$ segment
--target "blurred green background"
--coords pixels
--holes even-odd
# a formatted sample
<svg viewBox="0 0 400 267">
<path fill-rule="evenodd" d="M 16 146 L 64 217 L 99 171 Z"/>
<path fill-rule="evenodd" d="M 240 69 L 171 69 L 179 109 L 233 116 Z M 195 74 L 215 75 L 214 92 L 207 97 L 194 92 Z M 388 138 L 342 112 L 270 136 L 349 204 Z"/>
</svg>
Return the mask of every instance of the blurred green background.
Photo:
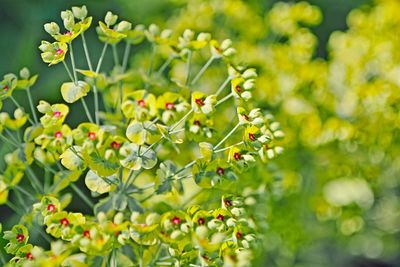
<svg viewBox="0 0 400 267">
<path fill-rule="evenodd" d="M 48 35 L 44 31 L 42 25 L 47 22 L 52 21 L 60 22 L 57 18 L 61 11 L 71 6 L 86 4 L 95 21 L 100 20 L 109 9 L 123 18 L 137 24 L 145 24 L 156 23 L 164 26 L 168 19 L 179 14 L 182 8 L 186 8 L 187 2 L 183 0 L 132 0 L 76 1 L 61 1 L 0 0 L 0 29 L 1 35 L 0 40 L 0 75 L 9 72 L 17 72 L 26 65 L 33 73 L 41 73 L 38 83 L 33 90 L 33 96 L 36 103 L 40 98 L 53 103 L 62 100 L 58 88 L 61 80 L 65 80 L 65 71 L 61 65 L 57 65 L 50 70 L 40 59 L 40 54 L 37 48 L 41 40 L 48 40 Z M 387 262 L 369 259 L 352 257 L 345 249 L 337 245 L 347 240 L 342 240 L 340 235 L 334 236 L 321 232 L 321 227 L 315 229 L 315 237 L 301 236 L 305 232 L 302 228 L 312 228 L 314 224 L 306 225 L 296 224 L 297 217 L 285 217 L 286 210 L 282 210 L 275 214 L 293 222 L 292 229 L 284 229 L 289 223 L 275 221 L 274 229 L 282 228 L 283 237 L 288 232 L 287 238 L 293 240 L 293 246 L 297 246 L 303 239 L 307 240 L 307 248 L 298 248 L 304 251 L 298 260 L 301 266 L 318 266 L 327 262 L 333 262 L 337 264 L 331 266 L 400 266 L 396 259 Z M 309 2 L 320 7 L 324 17 L 322 23 L 311 30 L 318 36 L 319 43 L 315 57 L 327 58 L 326 44 L 331 33 L 337 30 L 346 30 L 346 17 L 351 9 L 370 3 L 366 0 L 337 0 L 333 1 L 321 0 L 314 0 Z M 249 0 L 248 3 L 259 15 L 263 15 L 276 1 Z M 87 35 L 89 45 L 95 54 L 100 55 L 101 45 L 92 29 Z M 294 196 L 282 200 L 282 206 L 295 209 L 298 199 Z M 269 258 L 274 255 L 267 255 L 265 261 L 261 261 L 259 266 L 269 266 Z M 79 121 L 80 113 L 74 110 L 70 116 Z M 276 261 L 272 266 L 278 266 L 285 267 L 285 261 Z M 2 207 L 1 212 L 2 221 L 7 210 Z M 281 242 L 270 235 L 270 242 Z M 0 146 L 0 158 L 2 159 L 1 153 L 4 152 L 4 146 Z M 300 228 L 298 236 L 292 234 L 296 231 L 296 227 Z M 302 163 L 306 163 L 308 154 L 305 154 Z M 322 226 L 334 229 L 334 221 L 331 225 Z M 317 243 L 312 243 L 316 237 L 320 238 Z M 304 222 L 308 218 L 300 218 Z M 6 110 L 10 107 L 6 105 Z"/>
</svg>

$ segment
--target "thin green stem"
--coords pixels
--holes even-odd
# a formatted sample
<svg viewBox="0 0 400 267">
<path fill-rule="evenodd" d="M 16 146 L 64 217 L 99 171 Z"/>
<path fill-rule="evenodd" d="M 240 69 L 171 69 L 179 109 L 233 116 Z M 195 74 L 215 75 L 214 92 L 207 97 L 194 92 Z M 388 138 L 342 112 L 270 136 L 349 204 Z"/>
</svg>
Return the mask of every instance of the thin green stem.
<svg viewBox="0 0 400 267">
<path fill-rule="evenodd" d="M 227 78 L 221 85 L 218 89 L 216 93 L 217 96 L 221 93 L 232 79 L 231 75 L 230 77 L 229 75 Z"/>
<path fill-rule="evenodd" d="M 98 63 L 96 67 L 96 71 L 94 72 L 99 73 L 101 67 L 105 54 L 105 53 L 107 49 L 108 45 L 109 44 L 105 43 L 102 50 L 101 55 L 99 59 Z"/>
<path fill-rule="evenodd" d="M 225 142 L 238 128 L 241 124 L 239 123 L 237 123 L 233 129 L 214 147 L 214 151 L 215 150 Z"/>
<path fill-rule="evenodd" d="M 229 99 L 234 95 L 231 93 L 229 94 L 217 102 L 215 106 L 216 107 Z"/>
<path fill-rule="evenodd" d="M 205 63 L 201 69 L 197 74 L 193 80 L 192 79 L 191 85 L 194 85 L 198 80 L 204 73 L 214 60 L 216 58 L 213 56 L 212 55 L 206 63 Z"/>
<path fill-rule="evenodd" d="M 117 67 L 118 66 L 120 65 L 119 62 L 119 60 L 117 50 L 116 44 L 114 44 L 113 43 L 112 48 L 114 63 Z"/>
<path fill-rule="evenodd" d="M 30 106 L 32 114 L 33 114 L 33 117 L 36 124 L 38 124 L 38 119 L 35 108 L 34 107 L 34 106 L 31 93 L 30 88 L 31 87 L 27 87 L 26 90 Z"/>
<path fill-rule="evenodd" d="M 152 73 L 153 69 L 154 62 L 156 51 L 157 48 L 155 44 L 153 44 L 152 47 L 152 49 L 150 57 L 150 62 L 148 72 L 148 76 L 150 77 Z"/>
<path fill-rule="evenodd" d="M 22 110 L 23 112 L 24 110 L 24 108 L 17 102 L 13 96 L 10 96 L 10 98 L 16 106 L 18 108 Z M 30 117 L 28 113 L 28 118 L 29 122 L 33 125 L 35 125 L 35 123 Z"/>
<path fill-rule="evenodd" d="M 4 129 L 5 131 L 10 137 L 16 146 L 19 146 L 20 143 L 18 139 L 15 137 L 14 137 L 13 133 L 8 129 L 6 128 Z"/>
<path fill-rule="evenodd" d="M 18 146 L 18 144 L 11 140 L 7 138 L 7 137 L 0 133 L 0 138 L 5 142 L 11 146 L 19 147 Z"/>
<path fill-rule="evenodd" d="M 83 31 L 81 34 L 82 40 L 84 51 L 88 65 L 90 71 L 93 71 L 92 65 L 89 54 L 87 46 L 86 39 Z"/>
<path fill-rule="evenodd" d="M 72 82 L 75 82 L 71 72 L 69 68 L 65 62 L 66 61 L 62 61 L 63 64 Z"/>
<path fill-rule="evenodd" d="M 227 147 L 215 150 L 214 149 L 214 153 L 217 153 L 225 151 L 233 147 L 238 146 L 244 144 L 244 141 L 240 141 L 242 142 L 239 142 L 233 145 L 231 145 Z"/>
<path fill-rule="evenodd" d="M 31 179 L 30 180 L 32 186 L 35 190 L 38 193 L 44 192 L 43 191 L 40 180 L 38 178 L 31 168 L 29 167 L 31 166 L 26 166 L 26 170 L 29 175 Z"/>
<path fill-rule="evenodd" d="M 157 72 L 157 74 L 158 76 L 162 74 L 172 61 L 175 57 L 176 56 L 170 55 L 168 58 L 160 68 Z"/>
<path fill-rule="evenodd" d="M 92 201 L 81 191 L 79 187 L 78 188 L 75 184 L 71 184 L 71 187 L 79 196 L 90 208 L 93 208 L 94 205 Z"/>
<path fill-rule="evenodd" d="M 13 188 L 18 190 L 24 194 L 25 195 L 33 200 L 37 199 L 35 198 L 31 195 L 33 194 L 27 191 L 22 187 L 18 185 L 14 185 L 14 187 Z"/>
<path fill-rule="evenodd" d="M 92 118 L 89 110 L 86 103 L 85 99 L 82 97 L 81 100 L 83 106 L 86 114 L 89 120 L 89 121 L 93 123 L 93 119 Z"/>
<path fill-rule="evenodd" d="M 73 49 L 72 42 L 69 44 L 70 48 L 71 62 L 72 66 L 72 70 L 75 83 L 76 85 L 78 81 L 76 71 L 75 61 Z"/>
<path fill-rule="evenodd" d="M 186 67 L 187 74 L 186 79 L 185 85 L 188 86 L 190 81 L 191 69 L 192 52 L 192 51 L 189 50 L 187 58 Z"/>
<path fill-rule="evenodd" d="M 94 101 L 95 114 L 95 118 L 96 124 L 99 124 L 99 115 L 98 117 L 99 110 L 98 97 L 98 93 L 96 85 L 93 85 Z M 90 57 L 87 46 L 86 39 L 84 35 L 84 33 L 82 33 L 82 39 L 84 51 L 88 66 L 90 71 L 93 71 L 93 69 Z M 107 43 L 105 46 L 106 47 Z"/>
<path fill-rule="evenodd" d="M 126 70 L 128 63 L 131 47 L 131 44 L 128 42 L 126 42 L 124 53 L 122 67 L 123 73 Z"/>
<path fill-rule="evenodd" d="M 194 110 L 192 109 L 184 115 L 178 122 L 173 125 L 172 126 L 170 130 L 170 131 L 174 131 L 172 130 L 176 129 L 177 126 L 179 126 L 179 124 L 183 122 Z"/>
</svg>

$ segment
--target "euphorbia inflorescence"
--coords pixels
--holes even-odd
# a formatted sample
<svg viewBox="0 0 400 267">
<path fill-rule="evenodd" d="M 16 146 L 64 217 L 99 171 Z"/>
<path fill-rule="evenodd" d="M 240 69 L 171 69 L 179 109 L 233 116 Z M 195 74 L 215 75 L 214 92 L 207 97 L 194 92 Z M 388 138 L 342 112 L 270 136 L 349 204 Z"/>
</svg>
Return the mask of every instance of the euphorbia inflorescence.
<svg viewBox="0 0 400 267">
<path fill-rule="evenodd" d="M 235 48 L 229 39 L 219 42 L 208 33 L 195 33 L 187 29 L 177 40 L 172 37 L 172 30 L 162 30 L 156 25 L 134 27 L 127 21 L 118 21 L 118 16 L 108 12 L 97 28 L 98 37 L 104 45 L 97 64 L 93 64 L 84 33 L 90 27 L 92 20 L 84 6 L 61 12 L 65 32 L 54 21 L 44 26 L 55 42 L 43 41 L 39 48 L 44 62 L 50 65 L 63 63 L 70 80 L 62 82 L 60 90 L 63 99 L 68 105 L 81 100 L 87 120 L 72 128 L 66 121 L 70 108 L 67 104 L 50 104 L 42 100 L 36 108 L 43 115 L 38 119 L 28 90 L 37 80 L 22 70 L 19 78 L 12 74 L 6 75 L 2 83 L 1 101 L 10 98 L 18 106 L 13 120 L 5 113 L 0 114 L 0 137 L 15 150 L 6 156 L 8 166 L 1 177 L 2 203 L 8 203 L 7 192 L 12 189 L 17 195 L 25 194 L 33 205 L 36 223 L 45 226 L 46 233 L 61 241 L 53 242 L 50 252 L 28 243 L 27 229 L 21 225 L 4 235 L 9 241 L 7 252 L 15 256 L 10 262 L 23 267 L 28 260 L 43 264 L 68 264 L 73 261 L 89 265 L 100 263 L 115 266 L 126 260 L 135 265 L 146 266 L 160 263 L 182 266 L 194 264 L 220 266 L 226 257 L 235 258 L 253 247 L 257 229 L 251 218 L 251 209 L 243 200 L 242 192 L 234 187 L 241 174 L 258 160 L 267 161 L 283 151 L 278 142 L 284 135 L 271 115 L 253 107 L 252 93 L 257 75 L 255 69 L 234 65 Z M 203 76 L 215 61 L 221 61 L 225 66 L 226 77 L 221 84 L 215 84 L 215 89 L 204 90 Z M 131 46 L 144 42 L 150 44 L 150 60 L 128 69 Z M 69 187 L 92 209 L 95 216 L 65 210 L 72 196 L 64 190 Z M 33 119 L 12 97 L 13 89 L 27 89 Z M 77 38 L 81 38 L 88 66 L 76 67 L 73 44 Z M 101 71 L 104 56 L 111 47 L 115 66 L 109 71 Z M 218 206 L 213 201 L 211 191 L 229 195 Z M 86 195 L 75 183 L 82 177 L 92 195 Z M 18 185 L 25 175 L 32 187 L 25 190 Z M 85 98 L 92 90 L 94 94 L 93 106 L 87 104 Z M 120 61 L 118 46 L 125 42 L 124 56 Z M 22 140 L 10 133 L 22 129 L 24 133 Z M 183 66 L 186 70 L 175 78 L 176 70 Z M 208 60 L 199 67 L 199 59 L 208 55 Z M 39 166 L 43 171 L 38 175 L 33 166 Z M 101 198 L 95 205 L 93 196 Z M 24 127 L 29 120 L 31 125 Z"/>
</svg>

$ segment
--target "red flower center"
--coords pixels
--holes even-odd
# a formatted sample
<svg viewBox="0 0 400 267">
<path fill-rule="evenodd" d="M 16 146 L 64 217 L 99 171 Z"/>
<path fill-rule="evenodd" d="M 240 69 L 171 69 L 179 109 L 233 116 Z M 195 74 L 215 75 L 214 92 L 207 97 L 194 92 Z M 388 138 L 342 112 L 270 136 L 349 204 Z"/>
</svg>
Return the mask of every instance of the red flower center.
<svg viewBox="0 0 400 267">
<path fill-rule="evenodd" d="M 26 254 L 26 258 L 30 260 L 33 260 L 33 256 L 32 253 L 29 252 Z"/>
<path fill-rule="evenodd" d="M 241 232 L 238 231 L 236 234 L 236 236 L 238 239 L 242 239 L 243 236 Z"/>
<path fill-rule="evenodd" d="M 166 109 L 170 110 L 174 109 L 174 104 L 172 103 L 169 102 L 165 103 L 165 105 Z"/>
<path fill-rule="evenodd" d="M 96 140 L 96 133 L 92 132 L 89 132 L 88 134 L 88 138 L 93 141 Z"/>
<path fill-rule="evenodd" d="M 65 227 L 67 227 L 70 223 L 68 219 L 67 218 L 63 218 L 60 220 L 60 224 L 64 226 Z"/>
<path fill-rule="evenodd" d="M 138 105 L 142 107 L 145 107 L 146 106 L 146 102 L 142 99 L 138 100 Z"/>
<path fill-rule="evenodd" d="M 8 91 L 9 89 L 9 88 L 6 84 L 3 88 L 4 91 Z"/>
<path fill-rule="evenodd" d="M 231 200 L 226 199 L 227 200 L 224 200 L 225 207 L 226 206 L 232 206 L 232 204 Z"/>
<path fill-rule="evenodd" d="M 175 217 L 172 218 L 171 221 L 174 225 L 179 225 L 181 223 L 181 219 L 180 218 L 175 216 Z"/>
<path fill-rule="evenodd" d="M 57 138 L 62 138 L 63 136 L 61 132 L 59 131 L 58 131 L 54 133 L 54 137 Z"/>
<path fill-rule="evenodd" d="M 16 239 L 18 243 L 21 243 L 25 238 L 23 234 L 17 234 Z"/>
<path fill-rule="evenodd" d="M 204 101 L 202 99 L 198 98 L 196 100 L 195 98 L 195 103 L 200 106 L 203 106 L 204 105 Z"/>
<path fill-rule="evenodd" d="M 198 221 L 199 226 L 200 225 L 204 225 L 205 223 L 205 219 L 203 218 L 199 218 Z"/>
<path fill-rule="evenodd" d="M 256 139 L 254 134 L 253 133 L 249 133 L 248 136 L 251 141 L 255 141 Z"/>
<path fill-rule="evenodd" d="M 118 150 L 120 148 L 121 144 L 115 141 L 114 140 L 111 144 L 111 147 L 114 149 Z"/>
<path fill-rule="evenodd" d="M 239 160 L 241 159 L 241 154 L 239 152 L 235 152 L 233 158 L 234 156 L 234 159 L 238 161 Z"/>
<path fill-rule="evenodd" d="M 90 239 L 90 231 L 88 230 L 86 230 L 83 232 L 83 236 Z"/>
<path fill-rule="evenodd" d="M 224 221 L 224 216 L 221 214 L 219 214 L 216 218 L 219 220 Z"/>
<path fill-rule="evenodd" d="M 64 51 L 62 49 L 58 48 L 55 53 L 57 54 L 55 55 L 60 55 L 64 53 Z"/>
<path fill-rule="evenodd" d="M 218 167 L 216 171 L 216 173 L 220 176 L 224 175 L 225 171 L 223 168 L 219 167 Z"/>
<path fill-rule="evenodd" d="M 72 36 L 72 32 L 68 31 L 65 33 L 65 35 L 70 36 Z"/>
<path fill-rule="evenodd" d="M 201 125 L 200 121 L 199 120 L 195 120 L 193 123 L 195 124 L 193 125 L 196 125 L 200 127 Z"/>
<path fill-rule="evenodd" d="M 241 88 L 242 89 L 240 85 L 236 85 L 235 88 L 235 89 L 237 92 L 241 92 Z"/>
<path fill-rule="evenodd" d="M 249 117 L 245 114 L 242 115 L 244 119 L 248 121 L 249 119 Z"/>
<path fill-rule="evenodd" d="M 56 206 L 53 204 L 48 204 L 47 209 L 49 212 L 55 212 L 56 210 Z"/>
<path fill-rule="evenodd" d="M 61 117 L 61 112 L 57 111 L 56 111 L 54 113 L 53 111 L 53 116 L 57 118 Z"/>
</svg>

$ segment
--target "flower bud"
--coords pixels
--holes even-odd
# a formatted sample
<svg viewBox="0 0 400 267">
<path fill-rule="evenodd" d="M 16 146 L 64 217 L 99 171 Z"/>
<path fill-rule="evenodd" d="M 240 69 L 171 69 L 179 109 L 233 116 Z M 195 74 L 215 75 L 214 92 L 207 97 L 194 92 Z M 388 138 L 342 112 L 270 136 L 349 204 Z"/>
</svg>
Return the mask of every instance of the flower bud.
<svg viewBox="0 0 400 267">
<path fill-rule="evenodd" d="M 208 230 L 206 226 L 198 226 L 196 229 L 196 235 L 201 239 L 206 239 L 208 235 Z"/>
<path fill-rule="evenodd" d="M 170 234 L 171 239 L 176 239 L 180 238 L 183 234 L 183 232 L 179 230 L 174 230 L 171 234 L 171 236 Z"/>
<path fill-rule="evenodd" d="M 118 18 L 118 16 L 113 14 L 112 12 L 108 11 L 106 14 L 105 18 L 105 22 L 107 26 L 111 26 L 115 24 Z"/>
<path fill-rule="evenodd" d="M 63 20 L 68 19 L 72 19 L 74 18 L 73 13 L 69 10 L 64 10 L 66 11 L 62 11 L 61 14 L 61 19 Z"/>
<path fill-rule="evenodd" d="M 132 26 L 133 25 L 129 22 L 125 21 L 121 21 L 120 24 L 119 22 L 116 28 L 116 31 L 121 32 L 125 32 L 131 30 Z"/>
<path fill-rule="evenodd" d="M 160 217 L 159 214 L 155 213 L 150 213 L 146 218 L 146 224 L 149 225 L 157 224 L 159 220 Z"/>
<path fill-rule="evenodd" d="M 67 18 L 63 20 L 64 26 L 66 29 L 71 31 L 73 28 L 75 24 L 73 17 L 71 18 Z"/>
<path fill-rule="evenodd" d="M 207 42 L 211 40 L 211 35 L 208 33 L 207 33 L 202 32 L 198 34 L 197 39 L 199 41 L 207 41 Z"/>
<path fill-rule="evenodd" d="M 51 35 L 59 34 L 60 30 L 60 29 L 57 23 L 53 22 L 49 23 L 46 23 L 44 26 L 45 31 Z"/>
<path fill-rule="evenodd" d="M 23 110 L 19 108 L 18 108 L 14 111 L 14 115 L 15 119 L 21 119 L 25 114 Z"/>
<path fill-rule="evenodd" d="M 228 227 L 234 227 L 236 224 L 236 220 L 233 218 L 229 218 L 226 223 Z"/>
<path fill-rule="evenodd" d="M 192 30 L 188 29 L 186 29 L 183 34 L 184 39 L 189 40 L 193 40 L 194 36 L 194 32 Z"/>
<path fill-rule="evenodd" d="M 172 30 L 168 29 L 166 29 L 162 31 L 160 35 L 161 38 L 165 39 L 169 38 L 172 34 Z"/>
<path fill-rule="evenodd" d="M 230 48 L 226 49 L 223 53 L 223 54 L 225 57 L 229 57 L 235 55 L 236 53 L 236 49 L 232 48 Z"/>
<path fill-rule="evenodd" d="M 81 7 L 72 7 L 72 11 L 74 16 L 75 16 L 75 18 L 82 20 L 86 18 L 88 12 L 86 6 L 84 5 Z"/>
<path fill-rule="evenodd" d="M 224 50 L 225 50 L 231 47 L 232 43 L 233 42 L 229 39 L 224 39 L 226 40 L 222 41 L 221 45 L 221 49 Z"/>
<path fill-rule="evenodd" d="M 120 224 L 122 223 L 124 218 L 123 213 L 119 212 L 114 216 L 114 218 L 113 222 L 116 224 Z"/>
<path fill-rule="evenodd" d="M 131 213 L 130 219 L 132 223 L 136 223 L 140 215 L 140 213 L 136 211 L 135 211 Z"/>
<path fill-rule="evenodd" d="M 30 72 L 28 68 L 24 67 L 25 68 L 21 69 L 19 74 L 21 78 L 25 79 L 29 79 L 30 75 Z"/>
<path fill-rule="evenodd" d="M 149 26 L 149 30 L 150 34 L 151 34 L 155 36 L 160 34 L 160 30 L 158 26 L 154 24 L 152 24 Z"/>
</svg>

